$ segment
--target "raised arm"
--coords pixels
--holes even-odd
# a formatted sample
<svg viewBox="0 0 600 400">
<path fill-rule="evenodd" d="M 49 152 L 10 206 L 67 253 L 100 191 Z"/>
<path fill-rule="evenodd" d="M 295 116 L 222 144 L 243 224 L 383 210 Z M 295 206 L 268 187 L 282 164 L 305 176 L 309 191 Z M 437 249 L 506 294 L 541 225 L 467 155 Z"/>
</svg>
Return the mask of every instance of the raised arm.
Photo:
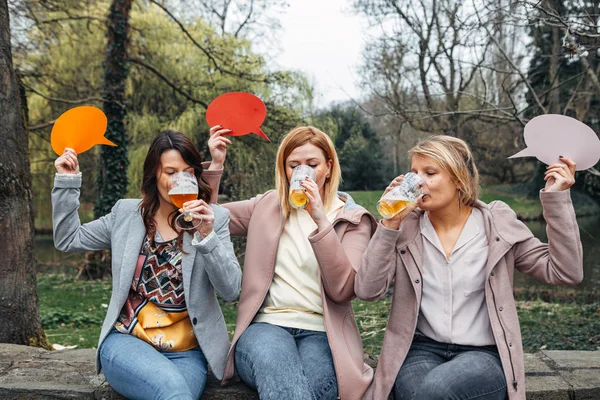
<svg viewBox="0 0 600 400">
<path fill-rule="evenodd" d="M 55 176 L 51 199 L 52 199 L 53 235 L 55 246 L 58 250 L 69 252 L 100 250 L 110 248 L 111 242 L 111 232 L 119 202 L 113 208 L 112 212 L 107 215 L 89 223 L 81 225 L 78 213 L 80 205 L 79 201 L 82 176 L 79 170 L 77 155 L 74 150 L 67 148 L 63 154 L 54 162 L 57 172 Z"/>
<path fill-rule="evenodd" d="M 551 284 L 578 284 L 583 278 L 583 252 L 578 227 L 569 189 L 575 182 L 574 176 L 576 169 L 575 162 L 565 157 L 560 157 L 561 162 L 549 165 L 546 171 L 544 179 L 546 183 L 544 190 L 540 192 L 540 198 L 543 208 L 543 214 L 547 224 L 548 244 L 540 242 L 516 217 L 512 211 L 502 203 L 497 204 L 501 212 L 506 213 L 513 226 L 513 232 L 522 232 L 523 238 L 514 246 L 515 258 L 515 267 L 520 271 Z"/>
<path fill-rule="evenodd" d="M 517 241 L 513 248 L 515 260 L 515 268 L 519 271 L 550 284 L 577 284 L 583 280 L 583 251 L 576 219 L 569 191 L 561 191 L 559 192 L 541 192 L 540 196 L 542 203 L 544 217 L 547 223 L 546 229 L 548 238 L 548 244 L 542 242 L 534 236 L 524 223 L 518 220 L 515 213 L 505 203 L 495 202 L 490 205 L 495 214 L 504 221 L 510 221 L 510 226 L 506 229 L 512 235 L 516 235 Z"/>
</svg>

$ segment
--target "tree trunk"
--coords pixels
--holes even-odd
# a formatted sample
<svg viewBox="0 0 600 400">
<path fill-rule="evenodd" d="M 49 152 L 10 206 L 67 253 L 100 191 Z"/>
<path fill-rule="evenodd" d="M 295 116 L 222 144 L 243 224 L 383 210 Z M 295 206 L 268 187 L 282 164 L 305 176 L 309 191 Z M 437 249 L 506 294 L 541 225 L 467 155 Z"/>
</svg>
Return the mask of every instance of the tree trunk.
<svg viewBox="0 0 600 400">
<path fill-rule="evenodd" d="M 126 120 L 125 97 L 125 87 L 128 74 L 127 61 L 127 55 L 129 24 L 129 17 L 132 4 L 132 0 L 113 0 L 110 9 L 107 25 L 107 46 L 105 64 L 103 97 L 104 101 L 104 111 L 108 119 L 108 124 L 106 137 L 115 143 L 117 147 L 101 146 L 100 170 L 98 176 L 98 194 L 94 212 L 96 219 L 109 213 L 114 204 L 126 194 L 128 183 L 127 171 L 128 167 L 128 155 L 127 151 L 128 143 L 125 127 Z"/>
<path fill-rule="evenodd" d="M 116 202 L 126 195 L 128 183 L 128 140 L 125 128 L 126 121 L 125 90 L 128 73 L 127 60 L 127 54 L 130 10 L 133 0 L 112 0 L 107 25 L 107 46 L 105 63 L 103 96 L 104 102 L 103 108 L 108 120 L 106 137 L 117 145 L 117 147 L 101 146 L 100 151 L 100 165 L 97 180 L 98 191 L 93 215 L 98 218 L 109 213 Z M 85 257 L 88 261 L 79 276 L 83 278 L 99 279 L 110 275 L 110 256 L 105 252 L 100 255 L 89 254 Z"/>
<path fill-rule="evenodd" d="M 30 345 L 48 348 L 49 344 L 44 334 L 39 317 L 36 276 L 36 267 L 33 236 L 34 231 L 30 167 L 28 157 L 28 140 L 18 81 L 12 65 L 8 5 L 6 0 L 0 0 L 0 117 L 2 121 L 0 125 L 0 209 L 0 252 L 3 258 L 0 264 L 0 336 L 0 342 Z"/>
</svg>

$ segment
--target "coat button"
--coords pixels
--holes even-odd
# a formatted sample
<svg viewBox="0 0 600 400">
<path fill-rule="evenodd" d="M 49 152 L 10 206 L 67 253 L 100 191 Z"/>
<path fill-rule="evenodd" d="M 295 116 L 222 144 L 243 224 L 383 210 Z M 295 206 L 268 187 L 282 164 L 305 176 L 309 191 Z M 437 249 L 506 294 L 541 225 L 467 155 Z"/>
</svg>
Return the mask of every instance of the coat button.
<svg viewBox="0 0 600 400">
<path fill-rule="evenodd" d="M 401 254 L 405 254 L 407 252 L 405 250 L 401 250 L 400 252 Z"/>
<path fill-rule="evenodd" d="M 501 240 L 499 239 L 501 238 L 497 237 L 494 239 L 498 242 Z"/>
<path fill-rule="evenodd" d="M 195 316 L 192 320 L 193 325 L 196 325 L 197 323 L 197 319 Z"/>
<path fill-rule="evenodd" d="M 420 282 L 419 278 L 418 280 L 417 278 L 415 281 L 416 284 L 419 284 Z"/>
<path fill-rule="evenodd" d="M 503 311 L 503 307 L 499 307 L 499 311 Z"/>
<path fill-rule="evenodd" d="M 492 272 L 491 271 L 490 276 L 494 276 L 494 272 Z"/>
</svg>

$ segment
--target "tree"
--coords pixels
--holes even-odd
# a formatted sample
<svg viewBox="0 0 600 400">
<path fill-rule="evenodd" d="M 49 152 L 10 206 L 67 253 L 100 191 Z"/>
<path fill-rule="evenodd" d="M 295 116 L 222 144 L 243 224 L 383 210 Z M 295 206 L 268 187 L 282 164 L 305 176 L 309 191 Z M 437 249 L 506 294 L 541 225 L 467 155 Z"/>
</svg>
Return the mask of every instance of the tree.
<svg viewBox="0 0 600 400">
<path fill-rule="evenodd" d="M 600 45 L 600 36 L 597 32 L 600 27 L 600 15 L 599 2 L 574 2 L 559 0 L 546 0 L 535 4 L 530 15 L 530 29 L 533 40 L 533 56 L 529 65 L 528 76 L 535 91 L 543 94 L 540 99 L 550 112 L 567 115 L 577 119 L 592 127 L 596 132 L 600 132 L 600 120 L 597 116 L 600 111 L 600 60 L 598 52 Z M 577 186 L 596 198 L 600 200 L 600 176 L 597 165 L 593 170 L 578 173 L 576 182 Z M 544 175 L 545 169 L 541 163 L 533 179 L 539 182 Z M 532 100 L 528 92 L 528 101 Z M 533 194 L 537 195 L 534 187 Z"/>
<path fill-rule="evenodd" d="M 6 0 L 0 0 L 0 81 L 2 85 L 0 92 L 0 115 L 2 119 L 0 126 L 0 140 L 3 144 L 0 149 L 0 251 L 3 256 L 0 272 L 0 342 L 49 347 L 48 343 L 43 331 L 39 318 L 33 234 L 34 230 L 33 221 L 31 180 L 28 156 L 28 139 L 18 80 L 12 65 L 12 59 L 8 5 Z"/>
<path fill-rule="evenodd" d="M 107 26 L 108 30 L 107 35 L 108 39 L 106 51 L 103 98 L 104 110 L 108 120 L 107 130 L 105 136 L 118 146 L 116 147 L 101 146 L 100 167 L 97 179 L 98 187 L 97 198 L 93 215 L 98 218 L 109 213 L 114 204 L 127 193 L 128 179 L 127 173 L 129 161 L 128 156 L 128 140 L 125 128 L 126 123 L 125 88 L 128 75 L 127 55 L 129 42 L 129 16 L 133 0 L 113 0 L 110 7 Z"/>
<path fill-rule="evenodd" d="M 352 104 L 339 104 L 320 112 L 314 117 L 315 124 L 325 130 L 332 137 L 338 153 L 341 168 L 343 172 L 341 188 L 345 190 L 358 190 L 381 189 L 391 178 L 391 169 L 384 158 L 379 145 L 379 140 L 370 124 L 358 108 Z"/>
</svg>

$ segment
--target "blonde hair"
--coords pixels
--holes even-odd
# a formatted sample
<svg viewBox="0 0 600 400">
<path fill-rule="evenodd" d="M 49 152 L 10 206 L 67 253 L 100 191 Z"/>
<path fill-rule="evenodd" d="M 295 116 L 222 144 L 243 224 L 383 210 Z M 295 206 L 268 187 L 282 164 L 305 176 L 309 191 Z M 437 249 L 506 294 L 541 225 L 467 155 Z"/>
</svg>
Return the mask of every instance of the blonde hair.
<svg viewBox="0 0 600 400">
<path fill-rule="evenodd" d="M 312 126 L 299 126 L 290 131 L 283 139 L 277 152 L 275 173 L 276 187 L 280 200 L 283 218 L 286 219 L 292 209 L 288 202 L 289 184 L 286 173 L 285 162 L 293 150 L 308 143 L 317 147 L 322 151 L 326 161 L 332 160 L 332 164 L 329 177 L 325 182 L 323 203 L 326 209 L 330 206 L 337 195 L 338 188 L 341 181 L 341 171 L 338 158 L 332 141 L 327 134 Z"/>
<path fill-rule="evenodd" d="M 411 158 L 416 155 L 418 155 L 430 158 L 451 176 L 454 181 L 458 184 L 462 193 L 460 196 L 461 203 L 468 206 L 474 206 L 479 197 L 479 176 L 477 168 L 474 162 L 472 153 L 467 143 L 463 140 L 451 136 L 443 135 L 436 135 L 425 139 L 409 150 L 408 154 Z"/>
</svg>

